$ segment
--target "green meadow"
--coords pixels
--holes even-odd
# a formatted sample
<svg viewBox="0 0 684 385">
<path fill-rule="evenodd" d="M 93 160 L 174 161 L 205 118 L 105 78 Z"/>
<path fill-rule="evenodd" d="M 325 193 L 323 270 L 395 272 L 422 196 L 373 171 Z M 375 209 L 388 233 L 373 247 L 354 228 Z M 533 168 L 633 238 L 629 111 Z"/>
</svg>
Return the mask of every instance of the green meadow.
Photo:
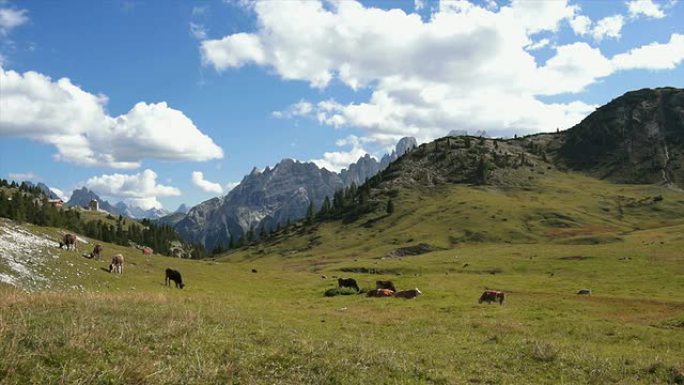
<svg viewBox="0 0 684 385">
<path fill-rule="evenodd" d="M 34 268 L 49 280 L 49 285 L 28 290 L 0 284 L 0 384 L 684 384 L 684 193 L 659 186 L 616 185 L 575 174 L 550 171 L 529 186 L 504 188 L 451 185 L 398 190 L 395 213 L 371 212 L 352 222 L 330 221 L 281 232 L 267 242 L 205 260 L 184 260 L 158 256 L 145 256 L 137 249 L 105 244 L 105 257 L 121 252 L 126 258 L 123 276 L 107 273 L 108 260 L 95 261 L 81 256 L 92 244 L 73 251 L 46 248 Z M 419 288 L 424 294 L 412 300 L 346 295 L 325 298 L 324 292 L 337 285 L 335 277 L 355 278 L 363 289 L 373 289 L 377 279 L 391 279 L 399 289 Z M 478 304 L 477 299 L 485 288 L 506 291 L 505 304 Z M 182 290 L 164 286 L 164 268 L 179 269 L 187 286 Z M 391 251 L 424 243 L 431 247 L 429 253 L 402 256 Z M 61 230 L 25 225 L 35 235 L 58 239 Z M 589 287 L 594 295 L 581 297 L 576 291 Z M 11 268 L 0 259 L 0 273 L 9 274 Z"/>
</svg>

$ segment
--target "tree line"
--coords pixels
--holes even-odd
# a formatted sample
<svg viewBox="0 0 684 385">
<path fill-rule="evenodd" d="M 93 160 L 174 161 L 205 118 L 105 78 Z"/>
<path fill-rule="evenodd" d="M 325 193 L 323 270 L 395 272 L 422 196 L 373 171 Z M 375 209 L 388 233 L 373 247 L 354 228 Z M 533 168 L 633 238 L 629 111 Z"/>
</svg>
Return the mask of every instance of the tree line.
<svg viewBox="0 0 684 385">
<path fill-rule="evenodd" d="M 18 222 L 26 222 L 41 226 L 64 228 L 97 240 L 129 247 L 133 243 L 150 247 L 157 253 L 168 256 L 172 256 L 171 242 L 177 242 L 187 247 L 178 234 L 171 226 L 156 223 L 144 218 L 140 223 L 133 221 L 127 220 L 121 216 L 117 219 L 109 214 L 108 218 L 115 221 L 94 220 L 86 221 L 82 218 L 80 210 L 75 209 L 56 207 L 49 203 L 41 189 L 24 184 L 10 183 L 0 178 L 0 217 L 8 218 Z M 200 258 L 206 256 L 204 249 L 201 245 L 191 245 L 191 257 Z"/>
</svg>

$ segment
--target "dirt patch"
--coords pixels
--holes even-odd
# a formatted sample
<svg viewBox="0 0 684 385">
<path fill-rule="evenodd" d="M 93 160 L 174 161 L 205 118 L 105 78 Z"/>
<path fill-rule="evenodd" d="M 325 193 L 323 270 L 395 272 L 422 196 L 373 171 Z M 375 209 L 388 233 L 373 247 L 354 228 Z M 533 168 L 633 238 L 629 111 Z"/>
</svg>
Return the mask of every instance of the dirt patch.
<svg viewBox="0 0 684 385">
<path fill-rule="evenodd" d="M 560 260 L 585 260 L 594 258 L 595 257 L 587 256 L 565 256 L 563 257 L 559 257 Z"/>
<path fill-rule="evenodd" d="M 386 257 L 395 258 L 395 257 L 412 256 L 419 255 L 431 252 L 437 249 L 435 247 L 426 243 L 421 243 L 417 245 L 404 247 L 391 251 L 386 254 Z"/>
<path fill-rule="evenodd" d="M 398 275 L 402 275 L 401 271 L 398 269 L 381 269 L 377 268 L 357 267 L 343 267 L 338 270 L 342 272 L 355 273 L 363 274 Z"/>
</svg>

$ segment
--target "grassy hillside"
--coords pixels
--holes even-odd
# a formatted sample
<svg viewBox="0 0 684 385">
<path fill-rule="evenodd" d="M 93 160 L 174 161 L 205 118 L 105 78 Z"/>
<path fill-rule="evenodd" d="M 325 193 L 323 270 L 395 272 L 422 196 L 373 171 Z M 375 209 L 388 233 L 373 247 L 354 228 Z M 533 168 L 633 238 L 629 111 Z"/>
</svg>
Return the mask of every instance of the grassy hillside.
<svg viewBox="0 0 684 385">
<path fill-rule="evenodd" d="M 91 260 L 47 245 L 0 259 L 0 277 L 16 275 L 17 262 L 46 280 L 16 279 L 15 286 L 0 286 L 0 383 L 165 384 L 522 384 L 684 384 L 684 252 L 684 193 L 659 186 L 614 185 L 584 176 L 547 169 L 544 174 L 520 168 L 530 177 L 523 186 L 476 186 L 441 184 L 428 188 L 394 186 L 395 213 L 388 216 L 380 208 L 351 222 L 329 221 L 279 234 L 273 240 L 210 260 L 193 261 L 142 255 L 139 250 L 105 244 L 105 256 L 123 252 L 127 259 L 123 276 L 103 272 L 109 262 Z M 324 290 L 336 286 L 336 277 L 355 277 L 363 288 L 373 287 L 376 279 L 392 279 L 400 289 L 419 287 L 424 294 L 416 299 L 368 298 L 363 295 L 323 297 Z M 508 298 L 503 306 L 476 303 L 484 288 L 505 290 Z M 165 267 L 179 268 L 187 285 L 183 291 L 164 287 Z M 408 257 L 389 252 L 423 243 L 431 245 L 433 252 Z M 40 238 L 57 239 L 60 229 L 19 226 Z M 579 288 L 592 288 L 591 297 L 575 295 Z M 4 221 L 0 231 L 18 226 Z"/>
</svg>

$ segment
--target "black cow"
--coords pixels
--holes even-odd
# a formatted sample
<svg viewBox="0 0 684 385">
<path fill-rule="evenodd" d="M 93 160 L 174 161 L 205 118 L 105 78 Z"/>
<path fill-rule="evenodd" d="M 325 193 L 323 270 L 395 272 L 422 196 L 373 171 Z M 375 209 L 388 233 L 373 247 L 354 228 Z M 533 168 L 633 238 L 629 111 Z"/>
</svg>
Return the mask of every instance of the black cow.
<svg viewBox="0 0 684 385">
<path fill-rule="evenodd" d="M 360 289 L 356 281 L 352 278 L 348 278 L 344 279 L 342 278 L 338 278 L 338 286 L 341 288 L 346 287 L 355 289 L 356 291 L 360 291 Z"/>
<path fill-rule="evenodd" d="M 176 288 L 182 289 L 185 285 L 182 281 L 181 273 L 179 271 L 168 268 L 166 270 L 165 284 L 170 287 L 170 281 L 174 281 L 175 283 Z"/>
<path fill-rule="evenodd" d="M 492 290 L 485 290 L 479 299 L 478 303 L 486 302 L 490 304 L 492 303 L 490 302 L 499 302 L 501 306 L 504 302 L 505 296 L 504 292 Z"/>
<path fill-rule="evenodd" d="M 397 291 L 392 281 L 388 280 L 388 281 L 377 280 L 379 281 L 376 281 L 376 289 L 387 289 L 392 291 L 395 292 Z"/>
</svg>

